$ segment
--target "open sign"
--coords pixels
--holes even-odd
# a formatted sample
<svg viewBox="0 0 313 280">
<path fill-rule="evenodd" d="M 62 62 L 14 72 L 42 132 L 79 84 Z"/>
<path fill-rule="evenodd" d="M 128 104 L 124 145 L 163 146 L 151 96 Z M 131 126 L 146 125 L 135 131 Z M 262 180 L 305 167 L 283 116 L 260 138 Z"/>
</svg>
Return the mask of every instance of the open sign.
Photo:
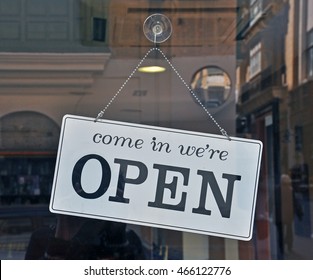
<svg viewBox="0 0 313 280">
<path fill-rule="evenodd" d="M 49 211 L 56 213 L 102 219 L 151 226 L 245 240 L 251 239 L 262 150 L 262 142 L 255 140 L 234 138 L 230 140 L 222 136 L 121 122 L 102 120 L 96 122 L 91 118 L 67 115 L 63 119 Z"/>
</svg>

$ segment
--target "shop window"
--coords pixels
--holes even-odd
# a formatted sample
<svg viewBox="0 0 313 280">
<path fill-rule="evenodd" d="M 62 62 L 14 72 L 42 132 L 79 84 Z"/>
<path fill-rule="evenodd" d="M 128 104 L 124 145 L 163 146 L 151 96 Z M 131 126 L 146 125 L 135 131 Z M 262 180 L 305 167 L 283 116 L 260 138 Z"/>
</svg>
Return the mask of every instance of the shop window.
<svg viewBox="0 0 313 280">
<path fill-rule="evenodd" d="M 0 151 L 0 200 L 2 205 L 21 204 L 48 203 L 51 189 L 54 170 L 56 149 L 58 144 L 59 128 L 57 124 L 47 116 L 37 112 L 24 111 L 7 114 L 0 119 L 1 134 Z"/>
<path fill-rule="evenodd" d="M 250 51 L 250 63 L 249 67 L 250 71 L 250 79 L 261 72 L 261 43 L 259 43 L 253 47 Z"/>
<path fill-rule="evenodd" d="M 0 160 L 0 201 L 2 206 L 8 205 L 42 204 L 40 203 L 48 204 L 50 197 L 55 161 L 54 157 L 33 156 L 29 155 L 30 156 L 2 156 Z"/>
<path fill-rule="evenodd" d="M 196 72 L 192 79 L 191 86 L 192 89 L 201 103 L 203 105 L 207 108 L 213 109 L 219 107 L 227 101 L 230 96 L 231 88 L 231 82 L 228 74 L 218 67 L 213 66 L 209 66 L 203 68 Z"/>
<path fill-rule="evenodd" d="M 106 19 L 102 18 L 93 17 L 93 39 L 94 41 L 105 42 L 106 36 Z"/>
<path fill-rule="evenodd" d="M 54 121 L 47 116 L 38 112 L 30 111 L 19 111 L 4 115 L 0 119 L 0 203 L 1 207 L 0 216 L 0 254 L 3 259 L 23 259 L 28 245 L 31 234 L 38 228 L 45 226 L 54 224 L 55 218 L 48 210 L 48 202 L 49 204 L 54 171 L 56 151 L 58 143 L 59 133 L 60 128 Z"/>
<path fill-rule="evenodd" d="M 250 0 L 250 25 L 253 25 L 262 14 L 262 10 L 263 0 Z"/>
</svg>

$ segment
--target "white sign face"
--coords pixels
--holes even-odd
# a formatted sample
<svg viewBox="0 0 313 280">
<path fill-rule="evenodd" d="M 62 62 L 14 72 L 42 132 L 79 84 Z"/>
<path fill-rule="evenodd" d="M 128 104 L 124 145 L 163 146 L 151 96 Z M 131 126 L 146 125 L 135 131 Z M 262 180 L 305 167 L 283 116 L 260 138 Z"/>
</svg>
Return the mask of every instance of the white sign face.
<svg viewBox="0 0 313 280">
<path fill-rule="evenodd" d="M 261 162 L 262 144 L 260 141 L 232 137 L 230 141 L 224 136 L 105 120 L 95 122 L 93 118 L 66 115 L 63 119 L 49 211 L 56 213 L 122 222 L 211 235 L 243 240 L 251 240 L 259 174 Z"/>
</svg>

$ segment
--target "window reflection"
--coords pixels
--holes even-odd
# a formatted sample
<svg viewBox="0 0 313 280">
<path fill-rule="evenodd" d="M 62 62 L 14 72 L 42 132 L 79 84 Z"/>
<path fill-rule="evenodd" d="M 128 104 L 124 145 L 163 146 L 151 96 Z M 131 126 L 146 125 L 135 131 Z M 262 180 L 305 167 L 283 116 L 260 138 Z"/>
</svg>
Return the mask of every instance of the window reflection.
<svg viewBox="0 0 313 280">
<path fill-rule="evenodd" d="M 50 199 L 50 193 L 52 184 L 53 172 L 55 162 L 55 158 L 43 157 L 35 158 L 30 156 L 28 157 L 4 157 L 0 159 L 0 199 L 1 205 L 29 204 L 48 203 Z"/>
<path fill-rule="evenodd" d="M 262 4 L 263 0 L 250 0 L 250 17 L 251 21 L 250 24 L 252 25 L 262 14 Z"/>
<path fill-rule="evenodd" d="M 313 29 L 308 32 L 308 41 L 307 46 L 308 44 L 307 53 L 307 72 L 308 78 L 312 78 L 313 76 Z"/>
<path fill-rule="evenodd" d="M 203 68 L 196 73 L 193 78 L 191 83 L 191 87 L 196 95 L 199 99 L 202 105 L 203 105 L 207 108 L 215 108 L 219 107 L 226 102 L 230 95 L 231 85 L 230 79 L 226 72 L 219 68 L 214 66 L 210 66 Z"/>
<path fill-rule="evenodd" d="M 313 107 L 313 0 L 292 1 L 244 0 L 206 1 L 188 0 L 184 1 L 60 0 L 0 0 L 0 7 L 0 220 L 0 259 L 23 259 L 32 233 L 43 227 L 57 226 L 56 217 L 49 213 L 48 206 L 61 119 L 66 112 L 94 117 L 121 85 L 150 45 L 142 33 L 142 23 L 151 11 L 166 11 L 173 24 L 173 33 L 170 40 L 161 46 L 175 66 L 190 83 L 192 89 L 202 104 L 211 111 L 218 122 L 222 119 L 226 127 L 236 126 L 236 136 L 260 139 L 264 145 L 253 240 L 248 242 L 177 232 L 156 228 L 137 226 L 136 231 L 141 239 L 147 258 L 162 259 L 202 258 L 213 259 L 313 259 Z M 185 88 L 175 86 L 176 79 L 167 72 L 143 78 L 136 72 L 106 116 L 113 119 L 207 131 L 207 122 L 198 106 L 192 103 L 190 96 L 185 99 Z M 233 115 L 235 104 L 237 119 Z M 236 93 L 236 105 L 232 97 Z M 133 92 L 145 92 L 138 96 Z"/>
</svg>

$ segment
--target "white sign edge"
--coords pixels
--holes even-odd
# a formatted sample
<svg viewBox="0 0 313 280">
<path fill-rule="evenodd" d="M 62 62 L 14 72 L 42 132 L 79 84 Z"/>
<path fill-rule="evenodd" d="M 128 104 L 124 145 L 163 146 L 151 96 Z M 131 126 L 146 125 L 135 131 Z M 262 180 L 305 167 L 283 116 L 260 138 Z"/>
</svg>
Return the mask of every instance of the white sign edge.
<svg viewBox="0 0 313 280">
<path fill-rule="evenodd" d="M 246 241 L 251 241 L 253 234 L 253 229 L 257 196 L 257 193 L 259 181 L 259 177 L 261 166 L 261 162 L 263 147 L 263 143 L 259 140 L 246 138 L 230 137 L 231 140 L 222 135 L 191 131 L 186 130 L 162 127 L 163 126 L 154 126 L 142 124 L 104 119 L 98 119 L 97 122 L 102 123 L 106 123 L 124 126 L 126 125 L 133 127 L 172 132 L 216 138 L 227 141 L 236 141 L 256 144 L 259 145 L 259 151 L 257 167 L 257 172 L 255 176 L 254 193 L 253 197 L 252 210 L 250 220 L 249 234 L 245 236 L 228 234 L 202 230 L 196 230 L 184 227 L 180 227 L 160 224 L 151 222 L 109 217 L 102 215 L 97 215 L 68 211 L 54 209 L 53 205 L 56 182 L 59 164 L 63 139 L 64 131 L 66 123 L 66 119 L 70 118 L 71 119 L 81 120 L 95 122 L 95 118 L 88 117 L 69 114 L 65 114 L 62 120 L 58 150 L 56 159 L 55 170 L 52 187 L 49 209 L 51 213 L 90 218 L 120 222 L 137 225 L 156 227 L 172 230 L 181 231 L 212 236 L 221 237 Z"/>
</svg>

